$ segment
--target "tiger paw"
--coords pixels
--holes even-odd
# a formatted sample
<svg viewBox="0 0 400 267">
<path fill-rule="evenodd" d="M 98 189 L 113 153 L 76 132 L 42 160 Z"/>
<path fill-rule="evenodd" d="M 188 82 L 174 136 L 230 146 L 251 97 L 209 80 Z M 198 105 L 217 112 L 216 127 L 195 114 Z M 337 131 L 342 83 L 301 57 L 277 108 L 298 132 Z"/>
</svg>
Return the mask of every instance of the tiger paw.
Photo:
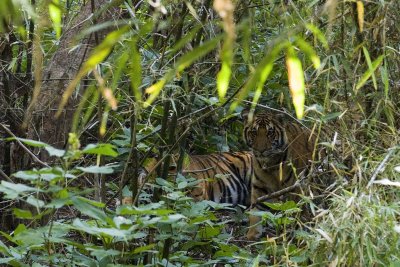
<svg viewBox="0 0 400 267">
<path fill-rule="evenodd" d="M 246 236 L 249 241 L 256 241 L 260 239 L 262 234 L 262 227 L 259 223 L 259 225 L 255 225 L 250 227 L 248 231 Z"/>
</svg>

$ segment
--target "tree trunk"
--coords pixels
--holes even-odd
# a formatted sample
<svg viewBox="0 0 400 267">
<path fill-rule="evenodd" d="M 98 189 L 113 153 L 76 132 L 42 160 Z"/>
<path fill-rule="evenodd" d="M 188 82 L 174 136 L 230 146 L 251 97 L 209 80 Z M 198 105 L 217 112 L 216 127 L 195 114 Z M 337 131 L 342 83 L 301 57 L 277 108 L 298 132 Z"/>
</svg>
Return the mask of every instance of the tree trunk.
<svg viewBox="0 0 400 267">
<path fill-rule="evenodd" d="M 76 75 L 82 64 L 87 59 L 91 49 L 104 39 L 105 35 L 113 29 L 109 28 L 101 32 L 92 33 L 85 36 L 76 45 L 77 37 L 82 31 L 93 25 L 105 22 L 120 14 L 119 9 L 115 7 L 120 1 L 114 1 L 114 5 L 108 9 L 104 9 L 101 15 L 97 17 L 95 12 L 109 4 L 109 0 L 92 0 L 83 5 L 81 10 L 64 31 L 57 50 L 47 64 L 45 63 L 42 79 L 41 91 L 36 101 L 32 103 L 32 107 L 27 113 L 27 137 L 31 139 L 42 141 L 58 148 L 63 148 L 66 144 L 68 133 L 70 129 L 75 108 L 80 99 L 79 92 L 71 98 L 59 118 L 54 117 L 61 99 L 61 97 L 69 83 Z M 40 157 L 43 160 L 48 160 L 48 154 L 41 152 Z"/>
</svg>

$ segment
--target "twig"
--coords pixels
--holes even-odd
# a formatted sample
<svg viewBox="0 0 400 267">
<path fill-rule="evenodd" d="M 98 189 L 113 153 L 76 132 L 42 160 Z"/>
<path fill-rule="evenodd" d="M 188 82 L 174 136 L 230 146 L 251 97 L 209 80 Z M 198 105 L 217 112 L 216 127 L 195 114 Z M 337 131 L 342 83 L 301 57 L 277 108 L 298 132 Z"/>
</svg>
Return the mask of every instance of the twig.
<svg viewBox="0 0 400 267">
<path fill-rule="evenodd" d="M 42 161 L 32 152 L 18 139 L 19 138 L 15 136 L 8 127 L 3 124 L 0 123 L 0 126 L 10 135 L 14 138 L 17 142 L 31 157 L 34 161 L 46 167 L 50 167 L 48 164 Z"/>
<path fill-rule="evenodd" d="M 376 178 L 378 174 L 379 173 L 380 173 L 393 154 L 397 149 L 397 147 L 393 147 L 395 148 L 390 148 L 388 153 L 382 161 L 378 166 L 377 168 L 371 177 L 369 182 L 367 186 L 367 189 L 372 185 Z"/>
<path fill-rule="evenodd" d="M 291 192 L 295 190 L 296 189 L 301 186 L 301 180 L 297 180 L 294 184 L 281 190 L 277 191 L 267 195 L 257 198 L 257 203 L 260 203 L 270 199 L 279 197 L 289 192 Z"/>
<path fill-rule="evenodd" d="M 5 173 L 0 169 L 0 176 L 1 176 L 7 180 L 11 182 L 13 182 L 13 180 Z"/>
</svg>

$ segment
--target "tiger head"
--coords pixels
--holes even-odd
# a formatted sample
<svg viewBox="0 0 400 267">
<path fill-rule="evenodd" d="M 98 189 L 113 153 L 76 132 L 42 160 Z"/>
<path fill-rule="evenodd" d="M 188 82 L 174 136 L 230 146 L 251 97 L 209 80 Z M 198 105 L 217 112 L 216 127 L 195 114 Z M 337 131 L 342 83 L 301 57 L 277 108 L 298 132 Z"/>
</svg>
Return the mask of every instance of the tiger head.
<svg viewBox="0 0 400 267">
<path fill-rule="evenodd" d="M 245 109 L 242 113 L 242 117 L 244 120 L 243 136 L 246 143 L 253 153 L 261 168 L 265 170 L 276 165 L 285 160 L 288 146 L 287 137 L 284 125 L 283 117 L 279 114 L 275 114 L 268 112 L 259 112 L 249 116 L 249 111 Z"/>
</svg>

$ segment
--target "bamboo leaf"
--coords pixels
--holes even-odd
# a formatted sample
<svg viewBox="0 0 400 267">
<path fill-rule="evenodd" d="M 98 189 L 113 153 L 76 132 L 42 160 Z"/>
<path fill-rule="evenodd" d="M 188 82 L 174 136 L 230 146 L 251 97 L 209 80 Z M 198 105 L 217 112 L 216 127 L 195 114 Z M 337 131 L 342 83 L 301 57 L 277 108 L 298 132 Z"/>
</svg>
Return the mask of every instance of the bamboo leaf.
<svg viewBox="0 0 400 267">
<path fill-rule="evenodd" d="M 59 39 L 61 35 L 61 31 L 62 13 L 61 7 L 59 1 L 60 0 L 52 0 L 49 4 L 48 9 L 49 7 L 49 14 L 51 21 L 52 21 L 54 30 L 55 30 L 57 39 Z"/>
<path fill-rule="evenodd" d="M 379 66 L 383 60 L 384 59 L 384 55 L 380 55 L 376 60 L 372 62 L 371 66 L 363 75 L 359 81 L 356 86 L 356 91 L 360 89 L 372 75 L 373 73 Z"/>
<path fill-rule="evenodd" d="M 327 49 L 329 48 L 328 43 L 324 35 L 319 28 L 312 24 L 305 24 L 306 28 L 312 32 L 315 36 L 321 42 L 325 49 Z"/>
<path fill-rule="evenodd" d="M 177 73 L 183 71 L 187 67 L 191 65 L 191 64 L 205 55 L 215 48 L 218 43 L 221 40 L 222 36 L 221 34 L 213 39 L 206 42 L 202 46 L 197 47 L 180 58 L 177 62 L 173 69 L 172 69 L 165 74 L 163 78 L 156 83 L 147 88 L 145 91 L 149 96 L 144 104 L 144 107 L 148 107 L 154 101 L 161 91 L 166 84 L 174 78 Z"/>
<path fill-rule="evenodd" d="M 364 20 L 364 6 L 362 1 L 358 0 L 357 1 L 356 3 L 357 7 L 357 16 L 358 24 L 360 32 L 364 31 L 363 30 Z"/>
<path fill-rule="evenodd" d="M 289 86 L 297 118 L 302 119 L 304 114 L 305 92 L 305 88 L 304 75 L 302 65 L 300 60 L 297 56 L 293 47 L 289 47 L 286 57 L 286 65 L 288 74 Z"/>
<path fill-rule="evenodd" d="M 364 46 L 362 47 L 365 58 L 369 69 L 372 70 L 372 65 L 369 53 L 367 49 Z M 377 90 L 377 85 L 376 78 L 373 70 L 372 72 L 372 79 L 375 90 Z"/>
<path fill-rule="evenodd" d="M 312 62 L 315 69 L 319 68 L 321 61 L 320 63 L 320 59 L 317 54 L 313 47 L 310 45 L 303 39 L 299 37 L 295 40 L 296 45 L 305 53 Z"/>
<path fill-rule="evenodd" d="M 93 49 L 87 61 L 83 65 L 76 76 L 71 82 L 66 89 L 63 95 L 57 112 L 55 116 L 57 117 L 61 114 L 62 110 L 66 105 L 69 98 L 82 78 L 91 70 L 98 64 L 102 62 L 109 54 L 116 43 L 121 39 L 122 35 L 128 31 L 129 27 L 126 26 L 118 30 L 114 31 L 107 35 L 103 42 Z"/>
<path fill-rule="evenodd" d="M 239 93 L 237 98 L 230 107 L 230 111 L 233 112 L 240 102 L 249 94 L 250 90 L 255 87 L 259 88 L 263 86 L 265 82 L 273 68 L 273 64 L 279 53 L 286 47 L 291 44 L 287 40 L 286 42 L 282 42 L 273 47 L 267 54 L 260 62 L 255 69 L 255 70 L 248 80 Z"/>
</svg>

